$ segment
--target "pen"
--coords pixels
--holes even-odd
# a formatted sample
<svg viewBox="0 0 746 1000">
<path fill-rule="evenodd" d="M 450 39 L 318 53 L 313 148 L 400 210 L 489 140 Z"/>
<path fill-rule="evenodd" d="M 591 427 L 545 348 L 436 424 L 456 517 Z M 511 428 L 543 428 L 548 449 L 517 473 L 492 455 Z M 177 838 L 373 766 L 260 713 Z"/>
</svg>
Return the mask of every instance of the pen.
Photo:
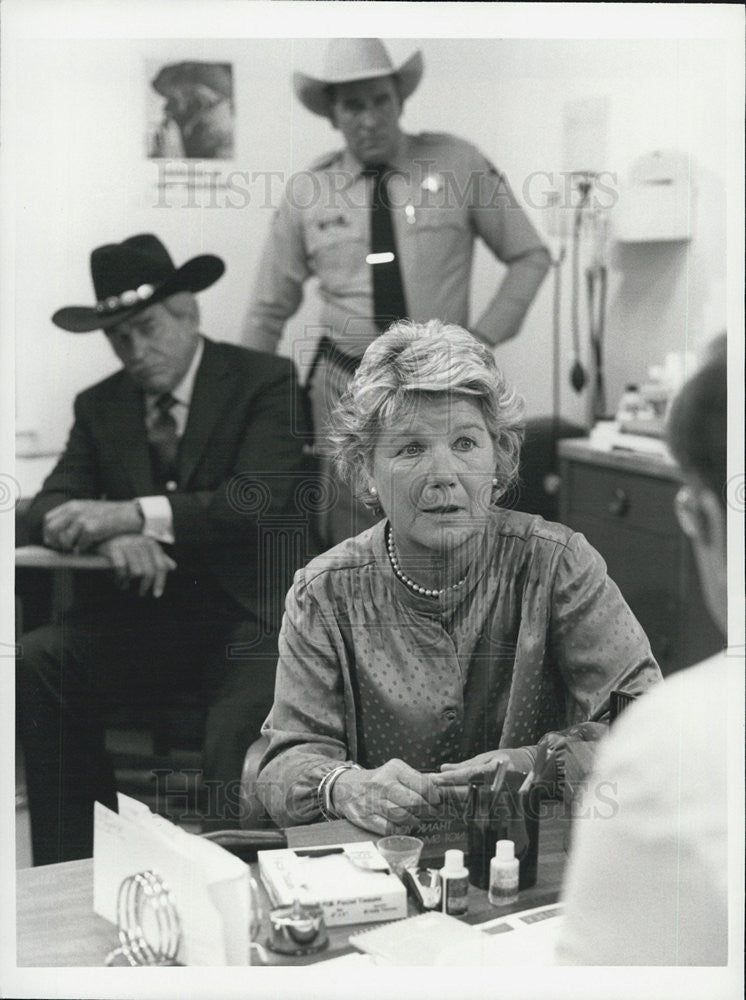
<svg viewBox="0 0 746 1000">
<path fill-rule="evenodd" d="M 519 795 L 526 793 L 532 785 L 535 777 L 535 773 L 532 768 L 525 777 L 523 781 L 518 790 Z"/>
<path fill-rule="evenodd" d="M 491 792 L 494 797 L 501 789 L 508 771 L 509 763 L 506 759 L 497 764 L 491 787 Z"/>
</svg>

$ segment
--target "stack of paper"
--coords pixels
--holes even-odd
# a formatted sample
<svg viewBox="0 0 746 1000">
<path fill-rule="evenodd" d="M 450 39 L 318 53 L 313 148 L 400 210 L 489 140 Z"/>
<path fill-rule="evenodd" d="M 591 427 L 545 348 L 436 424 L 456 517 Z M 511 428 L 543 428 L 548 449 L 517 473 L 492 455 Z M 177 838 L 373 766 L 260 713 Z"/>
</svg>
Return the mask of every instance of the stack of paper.
<svg viewBox="0 0 746 1000">
<path fill-rule="evenodd" d="M 436 912 L 428 912 L 396 923 L 350 935 L 349 943 L 369 956 L 375 965 L 432 966 L 508 966 L 515 965 L 548 966 L 554 964 L 554 947 L 562 911 L 559 905 L 538 907 L 495 919 L 479 925 L 468 925 L 451 916 Z"/>
<path fill-rule="evenodd" d="M 184 831 L 162 817 L 152 813 L 147 806 L 118 793 L 118 815 L 97 802 L 94 809 L 94 912 L 117 924 L 117 899 L 122 880 L 139 872 L 152 870 L 164 881 L 170 891 L 183 931 L 182 942 L 177 959 L 181 964 L 207 966 L 250 965 L 250 940 L 251 887 L 249 866 L 214 843 Z"/>
</svg>

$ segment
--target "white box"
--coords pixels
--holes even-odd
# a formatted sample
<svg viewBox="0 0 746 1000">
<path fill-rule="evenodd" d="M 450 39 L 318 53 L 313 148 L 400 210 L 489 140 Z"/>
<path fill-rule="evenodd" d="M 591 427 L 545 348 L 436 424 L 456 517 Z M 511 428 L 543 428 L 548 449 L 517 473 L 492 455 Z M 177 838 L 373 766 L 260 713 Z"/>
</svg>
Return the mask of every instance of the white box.
<svg viewBox="0 0 746 1000">
<path fill-rule="evenodd" d="M 674 151 L 657 151 L 638 159 L 631 169 L 628 183 L 621 186 L 613 217 L 614 237 L 621 242 L 689 241 L 692 234 L 691 221 L 695 214 L 695 194 L 687 158 Z"/>
<path fill-rule="evenodd" d="M 322 907 L 327 926 L 400 919 L 407 916 L 406 890 L 399 878 L 390 872 L 385 861 L 371 841 L 354 843 L 258 852 L 259 873 L 274 906 L 291 905 L 296 898 L 302 903 L 318 902 Z"/>
</svg>

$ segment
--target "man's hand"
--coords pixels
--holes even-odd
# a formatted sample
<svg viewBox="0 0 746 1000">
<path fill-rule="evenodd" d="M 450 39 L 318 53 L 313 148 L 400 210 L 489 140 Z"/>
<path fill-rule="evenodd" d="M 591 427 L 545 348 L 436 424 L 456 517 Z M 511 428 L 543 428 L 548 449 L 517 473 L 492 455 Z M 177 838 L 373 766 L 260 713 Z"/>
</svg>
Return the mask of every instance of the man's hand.
<svg viewBox="0 0 746 1000">
<path fill-rule="evenodd" d="M 80 552 L 88 550 L 100 542 L 118 535 L 140 532 L 143 525 L 143 518 L 136 503 L 131 500 L 123 501 L 87 500 L 70 500 L 47 512 L 44 518 L 43 537 L 45 545 L 59 550 Z"/>
<path fill-rule="evenodd" d="M 97 551 L 112 563 L 119 586 L 123 589 L 134 580 L 140 580 L 139 596 L 144 597 L 152 587 L 153 597 L 159 598 L 163 593 L 168 572 L 176 569 L 176 563 L 163 550 L 160 544 L 154 539 L 138 534 L 122 534 L 107 540 L 98 545 Z"/>
<path fill-rule="evenodd" d="M 332 790 L 332 798 L 335 812 L 357 825 L 382 835 L 409 831 L 433 816 L 435 809 L 440 803 L 440 795 L 430 776 L 421 774 L 399 759 L 393 759 L 373 770 L 351 769 L 343 772 L 336 781 Z"/>
</svg>

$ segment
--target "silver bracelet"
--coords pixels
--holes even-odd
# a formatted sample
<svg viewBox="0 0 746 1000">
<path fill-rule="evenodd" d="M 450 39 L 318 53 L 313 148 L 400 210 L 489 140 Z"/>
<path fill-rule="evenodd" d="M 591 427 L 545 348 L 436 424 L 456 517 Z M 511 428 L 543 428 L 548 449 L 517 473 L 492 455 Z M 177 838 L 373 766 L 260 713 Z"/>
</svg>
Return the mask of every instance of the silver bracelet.
<svg viewBox="0 0 746 1000">
<path fill-rule="evenodd" d="M 345 762 L 332 769 L 323 776 L 317 789 L 317 800 L 322 816 L 328 821 L 341 818 L 332 805 L 331 794 L 333 786 L 339 777 L 344 771 L 354 769 L 361 769 L 358 764 L 350 762 Z"/>
</svg>

